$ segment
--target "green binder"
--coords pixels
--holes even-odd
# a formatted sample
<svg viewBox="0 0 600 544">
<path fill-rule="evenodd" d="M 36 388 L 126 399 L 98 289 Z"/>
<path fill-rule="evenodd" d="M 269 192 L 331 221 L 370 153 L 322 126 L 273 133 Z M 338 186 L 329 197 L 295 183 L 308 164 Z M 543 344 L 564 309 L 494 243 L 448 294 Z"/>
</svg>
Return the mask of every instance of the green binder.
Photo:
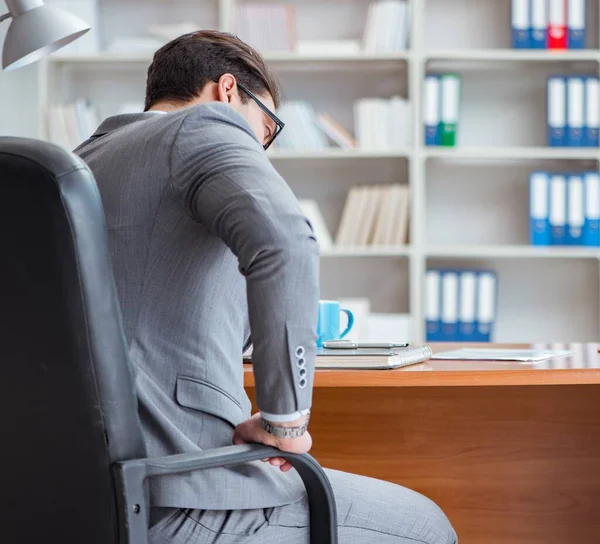
<svg viewBox="0 0 600 544">
<path fill-rule="evenodd" d="M 439 127 L 440 141 L 441 146 L 452 147 L 456 145 L 460 105 L 460 87 L 461 83 L 460 76 L 456 74 L 443 74 L 441 77 L 441 111 Z"/>
</svg>

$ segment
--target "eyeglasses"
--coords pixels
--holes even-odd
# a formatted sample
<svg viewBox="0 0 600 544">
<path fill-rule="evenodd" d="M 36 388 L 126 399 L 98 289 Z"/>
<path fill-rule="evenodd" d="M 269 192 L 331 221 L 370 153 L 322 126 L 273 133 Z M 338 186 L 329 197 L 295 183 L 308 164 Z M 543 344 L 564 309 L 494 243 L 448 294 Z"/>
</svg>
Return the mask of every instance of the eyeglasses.
<svg viewBox="0 0 600 544">
<path fill-rule="evenodd" d="M 248 95 L 271 120 L 275 123 L 276 127 L 274 132 L 267 143 L 263 144 L 263 147 L 266 151 L 275 139 L 281 132 L 285 126 L 285 125 L 265 104 L 247 88 L 238 81 L 237 86 Z"/>
</svg>

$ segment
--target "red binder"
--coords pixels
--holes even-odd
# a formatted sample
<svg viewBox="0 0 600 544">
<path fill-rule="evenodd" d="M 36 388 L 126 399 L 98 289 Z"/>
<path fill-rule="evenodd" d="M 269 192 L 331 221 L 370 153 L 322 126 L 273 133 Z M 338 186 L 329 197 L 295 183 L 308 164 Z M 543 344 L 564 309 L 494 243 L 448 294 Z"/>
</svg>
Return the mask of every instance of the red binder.
<svg viewBox="0 0 600 544">
<path fill-rule="evenodd" d="M 549 49 L 567 49 L 567 0 L 549 0 L 549 5 L 548 46 Z"/>
</svg>

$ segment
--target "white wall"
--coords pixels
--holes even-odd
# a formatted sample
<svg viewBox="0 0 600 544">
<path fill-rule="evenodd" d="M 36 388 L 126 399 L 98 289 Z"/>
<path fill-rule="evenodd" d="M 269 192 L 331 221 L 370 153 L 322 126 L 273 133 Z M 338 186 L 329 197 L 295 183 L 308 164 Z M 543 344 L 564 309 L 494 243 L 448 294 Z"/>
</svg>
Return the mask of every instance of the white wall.
<svg viewBox="0 0 600 544">
<path fill-rule="evenodd" d="M 0 71 L 0 136 L 38 137 L 37 125 L 37 109 L 38 105 L 37 94 L 37 64 L 13 71 L 7 72 Z M 4 43 L 5 35 L 11 20 L 0 23 L 0 44 Z M 4 3 L 0 3 L 0 12 L 4 13 L 5 7 Z"/>
</svg>

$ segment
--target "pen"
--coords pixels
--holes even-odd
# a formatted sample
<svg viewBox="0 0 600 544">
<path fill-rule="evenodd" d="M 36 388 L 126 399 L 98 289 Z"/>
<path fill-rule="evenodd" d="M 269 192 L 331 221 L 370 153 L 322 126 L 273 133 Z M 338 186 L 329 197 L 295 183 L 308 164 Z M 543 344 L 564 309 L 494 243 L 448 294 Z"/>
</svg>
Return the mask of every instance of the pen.
<svg viewBox="0 0 600 544">
<path fill-rule="evenodd" d="M 323 347 L 326 349 L 382 349 L 403 348 L 408 347 L 409 343 L 366 343 L 343 340 L 333 340 L 324 342 Z"/>
</svg>

